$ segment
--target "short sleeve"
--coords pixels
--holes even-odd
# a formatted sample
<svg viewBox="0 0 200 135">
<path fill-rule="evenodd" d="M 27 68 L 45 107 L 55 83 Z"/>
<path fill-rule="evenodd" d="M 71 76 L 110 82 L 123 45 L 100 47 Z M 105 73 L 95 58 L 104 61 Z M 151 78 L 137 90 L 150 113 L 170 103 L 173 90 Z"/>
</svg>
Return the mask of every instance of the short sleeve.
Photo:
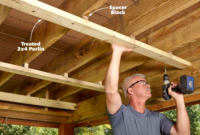
<svg viewBox="0 0 200 135">
<path fill-rule="evenodd" d="M 110 114 L 108 111 L 107 109 L 107 111 L 108 117 L 112 126 L 112 128 L 116 128 L 120 126 L 124 121 L 123 115 L 124 115 L 123 111 L 125 106 L 123 105 L 125 104 L 122 104 L 118 111 L 114 114 Z"/>
<path fill-rule="evenodd" d="M 165 135 L 170 135 L 170 132 L 172 127 L 176 122 L 173 121 L 169 119 L 164 115 L 162 113 L 158 114 L 160 115 L 160 129 L 162 134 Z"/>
</svg>

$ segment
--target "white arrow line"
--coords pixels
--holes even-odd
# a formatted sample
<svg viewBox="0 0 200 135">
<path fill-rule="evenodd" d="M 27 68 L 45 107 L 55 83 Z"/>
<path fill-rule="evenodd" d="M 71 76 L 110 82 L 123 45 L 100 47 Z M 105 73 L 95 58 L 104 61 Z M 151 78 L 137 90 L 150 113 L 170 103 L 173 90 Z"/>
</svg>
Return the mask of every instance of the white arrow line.
<svg viewBox="0 0 200 135">
<path fill-rule="evenodd" d="M 32 34 L 35 27 L 39 22 L 41 22 L 42 19 L 41 19 L 39 20 L 38 20 L 36 24 L 34 26 L 31 33 L 30 40 L 31 42 L 32 38 Z"/>
<path fill-rule="evenodd" d="M 88 17 L 92 16 L 93 14 L 94 13 L 98 11 L 103 9 L 107 9 L 109 7 L 103 7 L 105 8 L 101 8 L 97 10 L 92 13 L 90 13 Z"/>
</svg>

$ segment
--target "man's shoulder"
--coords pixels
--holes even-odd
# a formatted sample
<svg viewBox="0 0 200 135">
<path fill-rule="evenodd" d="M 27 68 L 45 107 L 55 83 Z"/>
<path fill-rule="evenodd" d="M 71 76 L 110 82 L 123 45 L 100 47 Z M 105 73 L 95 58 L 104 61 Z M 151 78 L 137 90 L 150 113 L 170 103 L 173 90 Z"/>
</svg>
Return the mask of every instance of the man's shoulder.
<svg viewBox="0 0 200 135">
<path fill-rule="evenodd" d="M 146 108 L 147 114 L 149 115 L 158 116 L 162 114 L 159 112 L 150 110 Z"/>
</svg>

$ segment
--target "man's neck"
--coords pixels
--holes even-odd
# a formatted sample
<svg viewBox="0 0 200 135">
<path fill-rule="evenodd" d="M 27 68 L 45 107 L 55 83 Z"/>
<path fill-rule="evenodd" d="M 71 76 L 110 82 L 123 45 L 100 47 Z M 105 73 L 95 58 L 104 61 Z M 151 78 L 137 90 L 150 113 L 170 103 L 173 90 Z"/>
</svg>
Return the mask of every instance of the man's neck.
<svg viewBox="0 0 200 135">
<path fill-rule="evenodd" d="M 132 99 L 130 101 L 130 106 L 138 112 L 140 113 L 144 113 L 145 111 L 146 106 L 145 108 L 145 102 L 147 101 L 138 100 L 134 99 L 136 100 Z"/>
</svg>

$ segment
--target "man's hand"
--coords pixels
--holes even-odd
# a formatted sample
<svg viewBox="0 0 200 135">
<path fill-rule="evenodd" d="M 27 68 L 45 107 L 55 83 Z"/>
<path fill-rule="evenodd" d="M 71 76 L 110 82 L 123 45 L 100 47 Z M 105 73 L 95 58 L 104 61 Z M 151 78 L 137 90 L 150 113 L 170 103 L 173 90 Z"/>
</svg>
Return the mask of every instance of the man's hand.
<svg viewBox="0 0 200 135">
<path fill-rule="evenodd" d="M 172 91 L 172 88 L 176 88 L 177 86 L 177 84 L 175 84 L 172 82 L 171 81 L 172 86 L 171 84 L 169 88 L 168 87 L 168 92 L 170 96 L 171 96 L 176 100 L 180 99 L 184 99 L 184 97 L 182 93 L 178 92 L 176 92 Z"/>
<path fill-rule="evenodd" d="M 114 52 L 117 52 L 115 51 L 123 53 L 124 52 L 129 52 L 133 50 L 130 48 L 126 48 L 128 47 L 121 46 L 114 44 L 111 45 L 111 46 Z"/>
</svg>

